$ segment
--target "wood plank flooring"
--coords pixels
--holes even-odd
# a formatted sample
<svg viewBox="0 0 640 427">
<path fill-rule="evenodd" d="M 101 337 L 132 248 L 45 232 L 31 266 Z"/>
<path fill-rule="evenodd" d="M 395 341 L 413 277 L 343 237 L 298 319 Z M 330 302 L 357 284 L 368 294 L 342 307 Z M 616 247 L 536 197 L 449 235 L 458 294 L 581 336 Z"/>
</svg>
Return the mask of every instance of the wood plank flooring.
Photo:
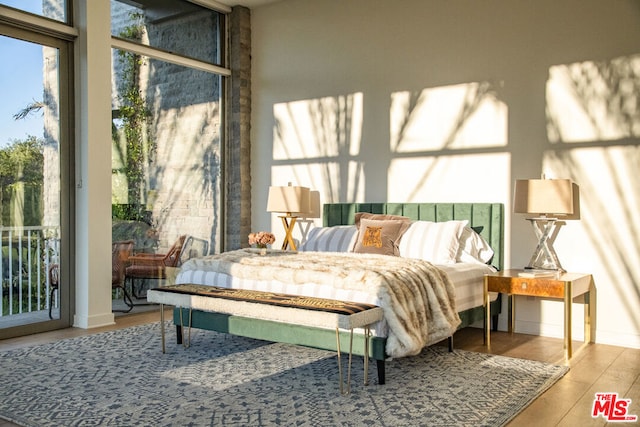
<svg viewBox="0 0 640 427">
<path fill-rule="evenodd" d="M 603 426 L 608 424 L 602 417 L 592 418 L 591 413 L 595 392 L 617 392 L 620 398 L 631 399 L 629 414 L 640 416 L 640 350 L 599 344 L 584 346 L 576 351 L 571 362 L 571 370 L 559 381 L 508 424 L 509 427 L 530 426 Z M 509 334 L 505 332 L 493 332 L 491 341 L 493 353 L 512 357 L 536 360 L 552 363 L 563 363 L 562 340 L 521 334 Z M 158 311 L 116 317 L 116 325 L 89 330 L 72 328 L 0 341 L 0 351 L 41 344 L 57 340 L 158 321 L 159 317 Z M 480 352 L 488 352 L 483 343 L 482 329 L 466 328 L 456 333 L 454 340 L 454 348 Z M 0 427 L 16 426 L 14 424 L 0 420 Z M 578 349 L 582 343 L 574 341 L 574 349 Z M 418 419 L 415 425 L 421 425 Z"/>
</svg>

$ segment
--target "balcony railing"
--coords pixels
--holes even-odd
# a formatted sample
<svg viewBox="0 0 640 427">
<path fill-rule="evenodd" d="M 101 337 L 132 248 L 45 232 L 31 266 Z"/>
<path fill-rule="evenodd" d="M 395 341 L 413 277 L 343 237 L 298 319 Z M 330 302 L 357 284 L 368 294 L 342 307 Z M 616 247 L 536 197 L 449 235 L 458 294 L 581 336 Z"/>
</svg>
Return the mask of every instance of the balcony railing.
<svg viewBox="0 0 640 427">
<path fill-rule="evenodd" d="M 40 227 L 0 227 L 0 239 L 2 243 L 2 248 L 0 268 L 0 277 L 2 281 L 2 302 L 0 306 L 0 317 L 33 312 L 47 309 L 52 304 L 57 307 L 57 301 L 50 301 L 51 295 L 51 286 L 48 273 L 50 265 L 59 263 L 60 229 L 54 226 Z M 57 300 L 57 292 L 53 298 Z"/>
</svg>

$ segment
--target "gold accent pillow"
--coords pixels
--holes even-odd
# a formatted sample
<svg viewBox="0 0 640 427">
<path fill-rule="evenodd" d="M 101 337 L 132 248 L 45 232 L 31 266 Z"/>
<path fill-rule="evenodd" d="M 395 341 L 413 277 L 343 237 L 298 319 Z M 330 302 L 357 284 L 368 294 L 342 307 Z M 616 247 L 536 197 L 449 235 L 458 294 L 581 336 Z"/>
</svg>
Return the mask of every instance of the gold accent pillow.
<svg viewBox="0 0 640 427">
<path fill-rule="evenodd" d="M 358 231 L 358 236 L 353 251 L 357 253 L 368 253 L 398 256 L 399 254 L 398 244 L 404 232 L 407 230 L 411 223 L 410 219 L 402 216 L 370 214 L 366 213 L 357 213 L 355 218 Z"/>
</svg>

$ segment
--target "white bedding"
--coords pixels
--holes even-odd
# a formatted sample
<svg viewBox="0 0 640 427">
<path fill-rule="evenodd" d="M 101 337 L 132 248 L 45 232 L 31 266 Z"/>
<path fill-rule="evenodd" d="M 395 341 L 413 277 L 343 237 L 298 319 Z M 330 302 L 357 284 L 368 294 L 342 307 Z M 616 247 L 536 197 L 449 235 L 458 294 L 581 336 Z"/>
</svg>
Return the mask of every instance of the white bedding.
<svg viewBox="0 0 640 427">
<path fill-rule="evenodd" d="M 381 301 L 364 291 L 340 288 L 310 282 L 302 284 L 287 283 L 277 280 L 263 280 L 233 277 L 224 273 L 209 270 L 202 267 L 202 258 L 197 262 L 187 262 L 182 268 L 176 278 L 176 284 L 183 284 L 188 283 L 238 289 L 244 289 L 287 294 L 297 294 L 306 296 L 341 300 L 381 305 Z M 436 265 L 447 274 L 455 286 L 456 299 L 455 297 L 456 310 L 460 312 L 483 305 L 483 275 L 496 271 L 492 266 L 476 263 L 456 263 L 456 264 Z M 387 336 L 387 328 L 385 322 L 380 322 L 375 327 L 373 333 L 378 336 Z M 491 298 L 495 299 L 496 295 Z"/>
<path fill-rule="evenodd" d="M 470 263 L 456 263 L 454 264 L 438 265 L 436 266 L 446 272 L 455 286 L 456 292 L 456 310 L 460 312 L 483 305 L 483 280 L 485 274 L 497 272 L 495 268 L 486 264 Z M 497 298 L 498 293 L 492 293 L 491 298 L 492 301 Z"/>
</svg>

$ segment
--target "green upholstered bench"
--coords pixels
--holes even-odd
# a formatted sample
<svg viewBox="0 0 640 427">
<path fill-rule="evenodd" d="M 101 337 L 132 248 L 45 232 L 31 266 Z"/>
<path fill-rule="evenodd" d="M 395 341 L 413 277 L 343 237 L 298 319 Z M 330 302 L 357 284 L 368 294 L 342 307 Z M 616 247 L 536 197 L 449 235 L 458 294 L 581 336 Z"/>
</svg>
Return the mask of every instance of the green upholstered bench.
<svg viewBox="0 0 640 427">
<path fill-rule="evenodd" d="M 225 316 L 230 325 L 231 318 L 253 319 L 253 327 L 257 327 L 257 322 L 270 322 L 273 329 L 285 332 L 288 325 L 335 330 L 335 340 L 338 358 L 340 392 L 344 394 L 350 392 L 351 362 L 353 351 L 353 329 L 364 328 L 363 350 L 364 360 L 364 384 L 368 383 L 369 326 L 383 318 L 383 309 L 375 305 L 318 298 L 250 290 L 234 289 L 192 284 L 181 284 L 151 289 L 147 294 L 147 301 L 161 304 L 161 319 L 162 351 L 165 352 L 164 309 L 165 304 L 179 307 L 179 341 L 184 341 L 183 330 L 186 325 L 189 331 L 186 347 L 190 342 L 190 331 L 193 311 L 215 313 Z M 347 330 L 349 334 L 349 353 L 346 390 L 344 391 L 341 356 L 341 343 L 340 330 Z M 285 338 L 268 340 L 273 341 L 301 344 Z M 232 333 L 236 335 L 252 336 L 235 329 Z M 183 309 L 188 309 L 188 319 L 185 326 Z M 261 334 L 255 338 L 267 339 Z"/>
</svg>

